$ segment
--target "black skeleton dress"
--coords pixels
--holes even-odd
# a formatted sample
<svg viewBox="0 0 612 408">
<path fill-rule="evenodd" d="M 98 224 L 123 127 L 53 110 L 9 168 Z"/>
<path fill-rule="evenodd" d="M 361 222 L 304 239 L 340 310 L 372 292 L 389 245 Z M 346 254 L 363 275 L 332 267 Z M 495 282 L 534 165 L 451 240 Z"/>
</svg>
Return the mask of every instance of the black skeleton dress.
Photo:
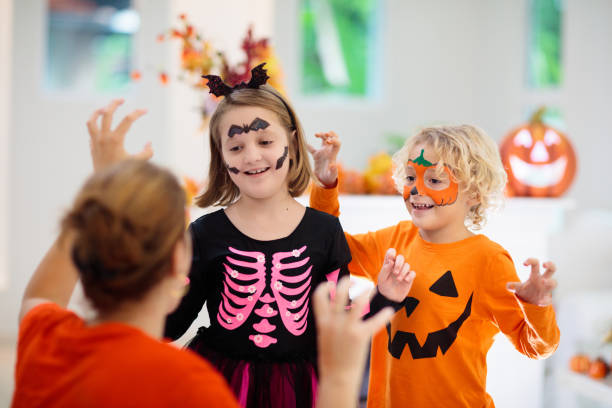
<svg viewBox="0 0 612 408">
<path fill-rule="evenodd" d="M 184 334 L 206 304 L 211 326 L 200 328 L 188 347 L 208 359 L 225 377 L 242 405 L 250 407 L 313 407 L 316 393 L 316 335 L 311 296 L 318 284 L 327 280 L 334 281 L 347 274 L 351 257 L 343 231 L 337 218 L 307 207 L 301 222 L 289 236 L 271 241 L 259 241 L 244 235 L 231 222 L 222 209 L 200 217 L 189 226 L 193 242 L 193 260 L 189 276 L 190 288 L 178 307 L 167 319 L 165 336 L 175 340 Z"/>
</svg>

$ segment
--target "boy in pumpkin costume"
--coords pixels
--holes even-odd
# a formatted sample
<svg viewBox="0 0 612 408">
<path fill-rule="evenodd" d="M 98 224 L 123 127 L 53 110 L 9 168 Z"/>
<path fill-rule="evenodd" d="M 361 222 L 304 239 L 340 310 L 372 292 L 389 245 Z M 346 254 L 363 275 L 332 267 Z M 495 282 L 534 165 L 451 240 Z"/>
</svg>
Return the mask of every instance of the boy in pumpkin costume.
<svg viewBox="0 0 612 408">
<path fill-rule="evenodd" d="M 469 229 L 478 229 L 485 220 L 485 211 L 501 199 L 506 177 L 495 143 L 477 127 L 463 125 L 426 128 L 407 140 L 403 148 L 394 155 L 396 188 L 401 192 L 412 221 L 401 221 L 396 225 L 373 232 L 355 235 L 345 234 L 353 257 L 349 267 L 351 274 L 375 281 L 387 248 L 395 248 L 417 273 L 410 295 L 385 329 L 373 337 L 372 344 L 368 408 L 389 407 L 494 407 L 492 399 L 486 392 L 486 355 L 496 334 L 501 331 L 511 340 L 517 350 L 528 357 L 538 359 L 548 357 L 557 347 L 560 336 L 552 304 L 552 291 L 556 284 L 551 277 L 555 270 L 554 263 L 543 263 L 544 273 L 540 274 L 538 259 L 528 259 L 524 265 L 532 267 L 528 281 L 520 282 L 509 254 L 504 248 L 482 235 L 476 235 Z M 338 216 L 339 209 L 335 160 L 340 144 L 336 135 L 331 132 L 316 135 L 324 141 L 320 149 L 309 148 L 315 160 L 315 172 L 322 184 L 331 188 L 313 187 L 310 198 L 311 207 Z"/>
</svg>

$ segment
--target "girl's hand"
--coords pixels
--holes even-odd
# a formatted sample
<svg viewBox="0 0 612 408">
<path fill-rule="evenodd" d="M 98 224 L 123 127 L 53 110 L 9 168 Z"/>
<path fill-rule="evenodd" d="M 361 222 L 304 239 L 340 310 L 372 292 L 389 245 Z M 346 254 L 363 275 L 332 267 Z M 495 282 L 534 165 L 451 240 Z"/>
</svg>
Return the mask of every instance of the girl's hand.
<svg viewBox="0 0 612 408">
<path fill-rule="evenodd" d="M 539 260 L 533 258 L 529 258 L 524 263 L 525 266 L 531 266 L 531 273 L 527 281 L 523 283 L 519 282 L 513 282 L 507 283 L 507 289 L 515 294 L 522 300 L 528 303 L 542 306 L 546 306 L 552 304 L 552 292 L 557 284 L 555 280 L 551 278 L 556 270 L 555 264 L 551 262 L 546 262 L 541 265 L 546 269 L 544 273 L 540 274 Z"/>
<path fill-rule="evenodd" d="M 397 302 L 401 302 L 405 299 L 409 292 L 416 275 L 416 272 L 410 270 L 410 265 L 406 263 L 402 255 L 396 255 L 396 250 L 390 247 L 385 256 L 384 262 L 378 277 L 378 291 L 388 299 Z"/>
<path fill-rule="evenodd" d="M 104 108 L 99 109 L 94 112 L 87 123 L 87 126 L 90 137 L 90 146 L 94 169 L 94 171 L 98 171 L 129 157 L 147 160 L 153 156 L 153 150 L 149 141 L 140 153 L 133 155 L 127 153 L 124 146 L 124 139 L 133 122 L 146 113 L 146 110 L 139 109 L 134 111 L 125 117 L 113 131 L 111 128 L 114 111 L 125 101 L 122 99 L 116 99 Z M 98 122 L 99 117 L 102 117 L 100 125 Z"/>
<path fill-rule="evenodd" d="M 336 407 L 355 406 L 365 364 L 370 337 L 385 325 L 390 319 L 394 312 L 390 307 L 384 309 L 367 320 L 362 320 L 361 312 L 368 303 L 368 293 L 364 293 L 355 300 L 352 308 L 346 311 L 350 283 L 348 277 L 344 277 L 338 282 L 334 298 L 330 298 L 330 283 L 326 282 L 319 285 L 313 295 L 313 304 L 317 329 L 318 357 L 320 376 L 319 402 L 318 406 L 332 406 Z M 339 388 L 344 393 L 338 401 L 345 401 L 345 404 L 331 404 L 338 396 Z"/>
<path fill-rule="evenodd" d="M 319 181 L 325 186 L 334 186 L 337 181 L 338 175 L 336 159 L 341 143 L 335 132 L 331 131 L 329 132 L 321 133 L 317 133 L 314 135 L 322 140 L 321 148 L 317 149 L 308 144 L 308 149 L 312 156 L 314 161 L 314 172 Z"/>
</svg>

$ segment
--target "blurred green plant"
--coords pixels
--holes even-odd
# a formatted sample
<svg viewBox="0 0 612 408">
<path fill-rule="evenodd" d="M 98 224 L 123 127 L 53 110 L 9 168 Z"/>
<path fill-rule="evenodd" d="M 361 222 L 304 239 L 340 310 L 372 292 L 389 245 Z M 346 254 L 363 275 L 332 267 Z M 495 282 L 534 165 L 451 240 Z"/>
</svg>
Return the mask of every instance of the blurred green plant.
<svg viewBox="0 0 612 408">
<path fill-rule="evenodd" d="M 372 41 L 378 28 L 376 15 L 379 5 L 379 0 L 302 0 L 300 4 L 300 17 L 302 37 L 302 76 L 301 89 L 304 94 L 341 94 L 357 96 L 368 96 L 368 74 L 369 60 L 372 56 L 373 45 Z M 321 16 L 317 14 L 316 2 L 325 2 L 331 9 L 333 17 L 333 25 L 337 33 L 340 44 L 341 58 L 347 71 L 348 79 L 347 83 L 342 85 L 334 84 L 326 77 L 320 53 L 319 41 L 328 41 L 328 38 L 318 38 L 317 31 L 317 24 L 321 24 Z"/>
<path fill-rule="evenodd" d="M 530 0 L 529 7 L 528 81 L 530 86 L 535 88 L 552 87 L 560 86 L 563 78 L 562 59 L 562 28 L 563 0 Z"/>
</svg>

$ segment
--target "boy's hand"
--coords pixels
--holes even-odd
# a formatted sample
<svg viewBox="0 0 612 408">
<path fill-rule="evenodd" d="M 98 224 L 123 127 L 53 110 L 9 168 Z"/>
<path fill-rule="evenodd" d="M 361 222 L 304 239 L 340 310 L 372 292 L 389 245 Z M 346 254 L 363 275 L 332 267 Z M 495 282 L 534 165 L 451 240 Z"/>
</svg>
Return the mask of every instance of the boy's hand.
<svg viewBox="0 0 612 408">
<path fill-rule="evenodd" d="M 405 299 L 409 292 L 416 275 L 416 272 L 410 270 L 410 265 L 404 262 L 404 258 L 401 254 L 396 256 L 396 250 L 390 247 L 385 256 L 384 262 L 378 277 L 378 291 L 388 299 L 397 302 L 401 302 Z"/>
<path fill-rule="evenodd" d="M 320 133 L 316 133 L 315 136 L 321 139 L 322 143 L 320 148 L 316 149 L 310 145 L 308 145 L 308 149 L 312 156 L 314 161 L 314 172 L 319 181 L 325 186 L 334 186 L 338 178 L 338 174 L 336 162 L 336 158 L 341 145 L 341 143 L 335 132 L 331 131 L 330 132 Z"/>
<path fill-rule="evenodd" d="M 94 112 L 87 123 L 87 126 L 90 137 L 90 147 L 94 170 L 97 171 L 130 157 L 146 160 L 150 159 L 154 155 L 150 142 L 148 142 L 140 153 L 133 155 L 127 153 L 124 146 L 124 139 L 133 122 L 146 113 L 146 110 L 136 110 L 126 116 L 113 131 L 111 128 L 114 111 L 125 101 L 122 99 L 116 99 L 104 108 L 99 109 Z M 100 125 L 98 122 L 99 117 L 102 117 Z"/>
<path fill-rule="evenodd" d="M 539 261 L 534 258 L 529 258 L 524 263 L 525 266 L 531 266 L 531 273 L 527 281 L 523 282 L 513 282 L 507 283 L 507 289 L 515 294 L 522 300 L 528 303 L 542 306 L 546 306 L 552 304 L 552 292 L 557 284 L 555 280 L 551 278 L 556 270 L 555 264 L 551 262 L 544 262 L 542 265 L 546 271 L 540 275 Z"/>
</svg>

